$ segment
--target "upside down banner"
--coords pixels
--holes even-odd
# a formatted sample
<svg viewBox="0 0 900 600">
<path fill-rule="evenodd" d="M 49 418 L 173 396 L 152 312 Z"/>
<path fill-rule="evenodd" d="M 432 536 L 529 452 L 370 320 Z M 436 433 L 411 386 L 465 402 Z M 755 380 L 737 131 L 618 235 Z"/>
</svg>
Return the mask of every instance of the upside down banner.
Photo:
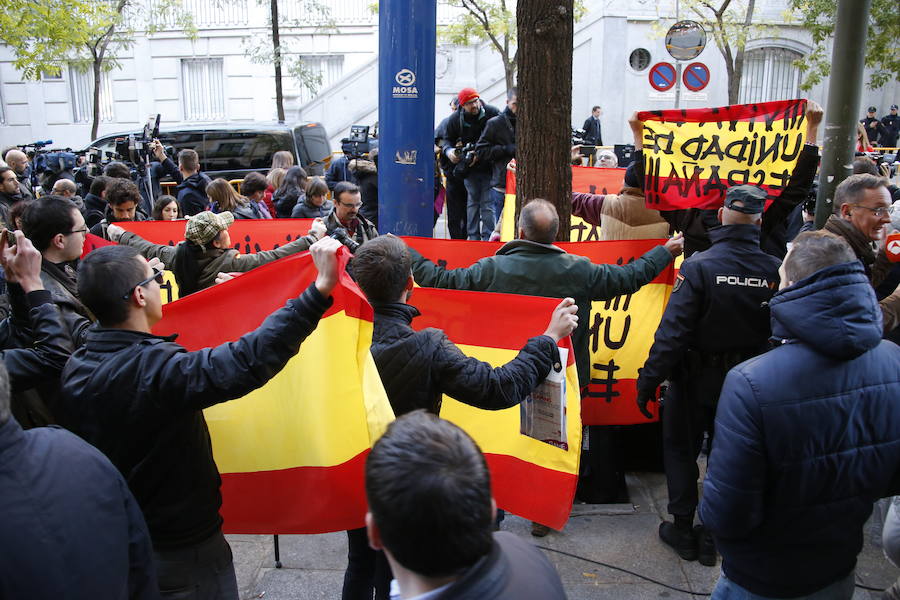
<svg viewBox="0 0 900 600">
<path fill-rule="evenodd" d="M 804 144 L 806 100 L 786 100 L 763 103 L 712 108 L 648 111 L 639 113 L 639 119 L 644 122 L 645 191 L 647 208 L 661 210 L 672 210 L 690 208 L 717 208 L 722 205 L 725 190 L 733 185 L 752 184 L 767 190 L 770 200 L 778 197 L 790 178 Z"/>
<path fill-rule="evenodd" d="M 230 533 L 317 533 L 361 527 L 366 508 L 363 473 L 365 459 L 371 447 L 393 415 L 369 352 L 372 332 L 372 310 L 345 272 L 333 295 L 336 301 L 282 372 L 249 396 L 205 410 L 205 414 L 222 478 L 224 529 Z M 562 529 L 569 515 L 577 478 L 581 428 L 574 361 L 570 352 L 568 375 L 567 450 L 519 435 L 519 407 L 495 412 L 476 410 L 445 398 L 441 414 L 469 431 L 486 454 L 498 503 L 514 513 Z M 153 331 L 159 334 L 179 333 L 178 341 L 191 350 L 227 343 L 256 328 L 266 316 L 303 291 L 315 279 L 316 271 L 308 252 L 267 264 L 231 281 L 165 305 L 163 318 Z M 413 323 L 418 327 L 440 327 L 469 354 L 498 366 L 510 360 L 529 337 L 543 332 L 557 302 L 553 299 L 442 290 L 418 290 L 415 302 L 424 315 Z M 501 315 L 515 319 L 516 328 L 504 328 Z"/>
</svg>

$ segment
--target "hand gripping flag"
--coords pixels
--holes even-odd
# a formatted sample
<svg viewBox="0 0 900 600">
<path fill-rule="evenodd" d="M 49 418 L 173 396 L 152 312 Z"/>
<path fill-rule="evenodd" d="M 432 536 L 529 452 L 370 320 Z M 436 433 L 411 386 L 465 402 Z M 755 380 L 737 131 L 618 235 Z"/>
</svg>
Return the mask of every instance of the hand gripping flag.
<svg viewBox="0 0 900 600">
<path fill-rule="evenodd" d="M 645 162 L 645 194 L 647 207 L 659 210 L 673 210 L 691 208 L 716 209 L 722 205 L 725 190 L 732 186 L 746 184 L 757 185 L 768 192 L 769 200 L 777 198 L 788 183 L 804 144 L 806 100 L 784 100 L 772 102 L 711 108 L 649 111 L 639 113 L 639 118 L 644 124 L 643 151 Z"/>
<path fill-rule="evenodd" d="M 362 527 L 366 510 L 363 480 L 364 461 L 371 447 L 393 416 L 370 353 L 373 311 L 343 268 L 340 283 L 333 293 L 334 302 L 311 335 L 279 374 L 248 396 L 206 409 L 205 414 L 222 480 L 224 530 L 230 533 L 318 533 Z M 166 305 L 163 318 L 153 329 L 159 335 L 179 334 L 178 341 L 191 351 L 232 341 L 259 326 L 268 315 L 302 292 L 317 276 L 309 252 L 291 256 L 250 271 L 239 278 Z M 341 252 L 341 262 L 346 265 L 349 253 Z"/>
</svg>

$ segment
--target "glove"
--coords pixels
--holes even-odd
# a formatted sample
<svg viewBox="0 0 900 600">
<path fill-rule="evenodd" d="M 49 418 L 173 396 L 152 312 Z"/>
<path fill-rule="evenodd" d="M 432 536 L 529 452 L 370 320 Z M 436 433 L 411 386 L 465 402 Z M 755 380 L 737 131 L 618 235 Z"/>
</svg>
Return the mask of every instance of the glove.
<svg viewBox="0 0 900 600">
<path fill-rule="evenodd" d="M 647 391 L 640 391 L 639 389 L 637 396 L 636 402 L 641 413 L 648 419 L 653 419 L 653 415 L 648 411 L 647 406 L 648 402 L 656 402 L 655 390 Z"/>
</svg>

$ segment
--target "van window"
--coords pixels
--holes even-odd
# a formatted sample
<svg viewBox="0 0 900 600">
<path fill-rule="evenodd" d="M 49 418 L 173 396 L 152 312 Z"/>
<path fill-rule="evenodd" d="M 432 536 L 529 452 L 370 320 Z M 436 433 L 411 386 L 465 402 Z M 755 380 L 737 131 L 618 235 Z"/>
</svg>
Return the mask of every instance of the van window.
<svg viewBox="0 0 900 600">
<path fill-rule="evenodd" d="M 270 168 L 273 154 L 278 151 L 286 150 L 294 154 L 291 134 L 287 131 L 208 131 L 204 137 L 204 150 L 201 156 L 202 171 L 266 170 Z"/>
</svg>

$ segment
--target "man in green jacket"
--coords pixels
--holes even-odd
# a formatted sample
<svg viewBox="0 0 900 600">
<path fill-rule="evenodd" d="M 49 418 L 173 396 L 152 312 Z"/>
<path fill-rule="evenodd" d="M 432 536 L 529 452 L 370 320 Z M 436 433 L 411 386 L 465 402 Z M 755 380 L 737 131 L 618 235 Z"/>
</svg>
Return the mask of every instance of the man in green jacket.
<svg viewBox="0 0 900 600">
<path fill-rule="evenodd" d="M 649 251 L 631 263 L 624 265 L 594 264 L 585 257 L 569 254 L 553 244 L 559 228 L 559 219 L 555 207 L 544 199 L 533 199 L 522 208 L 518 226 L 518 239 L 506 243 L 494 256 L 486 257 L 468 267 L 448 270 L 433 263 L 411 248 L 414 279 L 420 286 L 519 294 L 559 298 L 572 297 L 578 307 L 578 326 L 572 336 L 580 385 L 584 390 L 590 378 L 589 334 L 591 303 L 634 292 L 657 277 L 683 249 L 683 239 L 680 235 Z M 600 494 L 586 494 L 594 502 L 607 501 L 615 492 L 616 484 L 596 472 Z M 600 452 L 588 459 L 598 471 L 604 471 L 612 465 L 598 463 Z"/>
</svg>

